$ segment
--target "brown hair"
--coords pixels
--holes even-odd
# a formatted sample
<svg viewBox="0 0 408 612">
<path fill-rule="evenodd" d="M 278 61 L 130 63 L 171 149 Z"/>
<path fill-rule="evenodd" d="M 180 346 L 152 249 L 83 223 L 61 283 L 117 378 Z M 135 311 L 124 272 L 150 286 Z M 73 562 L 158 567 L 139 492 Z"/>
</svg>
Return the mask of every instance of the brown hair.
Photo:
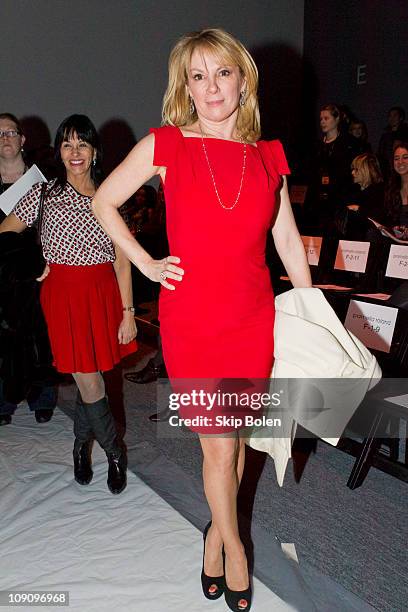
<svg viewBox="0 0 408 612">
<path fill-rule="evenodd" d="M 352 134 L 353 125 L 354 126 L 361 126 L 362 134 L 360 138 L 362 141 L 367 142 L 368 140 L 368 132 L 367 127 L 364 121 L 357 119 L 355 119 L 350 122 L 349 127 L 349 133 Z"/>
<path fill-rule="evenodd" d="M 324 111 L 328 111 L 335 119 L 340 118 L 341 120 L 341 113 L 338 107 L 334 104 L 329 104 L 325 105 L 320 108 L 320 112 Z"/>
<path fill-rule="evenodd" d="M 386 207 L 391 223 L 398 223 L 400 208 L 402 204 L 401 199 L 401 188 L 402 184 L 401 177 L 395 170 L 393 166 L 387 186 L 385 197 L 385 201 Z M 408 152 L 408 142 L 397 141 L 393 147 L 393 154 L 395 154 L 396 149 L 400 148 L 404 149 Z"/>
<path fill-rule="evenodd" d="M 0 113 L 0 120 L 3 119 L 7 119 L 11 121 L 16 125 L 18 133 L 22 135 L 23 133 L 22 126 L 20 122 L 15 115 L 5 112 L 7 113 Z"/>
<path fill-rule="evenodd" d="M 258 71 L 253 59 L 245 47 L 229 33 L 221 29 L 207 29 L 185 35 L 178 41 L 170 53 L 169 62 L 169 77 L 168 86 L 163 99 L 162 120 L 163 125 L 188 126 L 197 120 L 196 110 L 191 115 L 189 97 L 186 86 L 187 82 L 187 72 L 193 52 L 197 49 L 206 50 L 215 54 L 237 66 L 246 82 L 245 105 L 239 106 L 237 122 L 237 129 L 240 135 L 245 141 L 254 142 L 260 137 L 260 121 L 257 95 L 258 83 Z"/>
</svg>

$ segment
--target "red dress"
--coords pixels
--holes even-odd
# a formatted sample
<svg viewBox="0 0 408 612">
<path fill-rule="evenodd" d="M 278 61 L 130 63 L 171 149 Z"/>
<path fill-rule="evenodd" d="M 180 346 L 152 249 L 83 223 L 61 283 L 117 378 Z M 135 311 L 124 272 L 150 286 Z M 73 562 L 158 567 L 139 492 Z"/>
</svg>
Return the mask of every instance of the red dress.
<svg viewBox="0 0 408 612">
<path fill-rule="evenodd" d="M 240 198 L 233 210 L 225 210 L 218 201 L 200 137 L 184 137 L 179 128 L 167 126 L 153 130 L 155 137 L 154 164 L 166 167 L 165 190 L 167 229 L 170 253 L 180 258 L 185 275 L 174 291 L 161 289 L 159 309 L 164 360 L 174 389 L 188 391 L 189 384 L 185 379 L 190 379 L 190 388 L 198 388 L 192 379 L 206 379 L 202 386 L 216 390 L 224 379 L 269 378 L 273 363 L 274 298 L 268 269 L 265 262 L 266 236 L 272 225 L 276 201 L 282 182 L 281 175 L 290 173 L 281 143 L 277 141 L 258 141 L 257 146 L 247 145 L 246 166 Z M 243 161 L 243 143 L 206 137 L 205 144 L 221 200 L 228 207 L 235 201 L 240 183 Z M 215 426 L 215 415 L 224 413 L 226 408 L 216 403 L 210 411 L 190 406 L 179 409 L 179 416 L 189 418 L 195 415 L 212 415 L 212 424 L 190 426 L 194 431 L 205 433 L 222 433 L 236 429 L 234 425 Z M 184 379 L 184 384 L 178 387 L 176 379 Z"/>
</svg>

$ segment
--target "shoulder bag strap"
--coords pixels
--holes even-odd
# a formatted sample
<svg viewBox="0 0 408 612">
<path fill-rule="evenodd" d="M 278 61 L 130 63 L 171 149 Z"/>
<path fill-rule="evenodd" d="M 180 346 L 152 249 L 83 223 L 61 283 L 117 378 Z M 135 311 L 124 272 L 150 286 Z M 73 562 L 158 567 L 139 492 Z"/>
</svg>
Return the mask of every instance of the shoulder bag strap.
<svg viewBox="0 0 408 612">
<path fill-rule="evenodd" d="M 39 238 L 39 242 L 41 242 L 41 238 L 43 219 L 44 203 L 46 198 L 47 184 L 48 183 L 43 182 L 41 188 L 40 200 L 38 218 L 37 226 L 37 230 Z"/>
</svg>

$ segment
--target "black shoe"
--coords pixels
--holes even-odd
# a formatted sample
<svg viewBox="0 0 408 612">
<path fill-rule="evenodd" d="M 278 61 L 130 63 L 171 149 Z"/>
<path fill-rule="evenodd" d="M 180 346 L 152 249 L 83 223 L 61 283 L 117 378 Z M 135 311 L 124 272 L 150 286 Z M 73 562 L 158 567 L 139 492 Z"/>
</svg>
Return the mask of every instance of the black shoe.
<svg viewBox="0 0 408 612">
<path fill-rule="evenodd" d="M 234 612 L 247 612 L 250 610 L 252 601 L 252 590 L 250 585 L 247 590 L 240 591 L 236 591 L 230 590 L 225 581 L 225 589 L 224 593 L 226 602 L 229 608 Z M 244 599 L 248 604 L 244 607 L 239 606 L 239 602 Z"/>
<path fill-rule="evenodd" d="M 234 612 L 247 612 L 250 610 L 252 601 L 252 591 L 251 584 L 249 581 L 249 587 L 242 591 L 234 591 L 228 588 L 226 577 L 225 576 L 224 590 L 225 600 L 229 608 Z M 245 600 L 247 604 L 244 608 L 238 605 L 241 600 Z M 225 557 L 224 559 L 224 575 L 225 573 Z"/>
<path fill-rule="evenodd" d="M 168 421 L 173 412 L 170 408 L 166 408 L 166 409 L 160 412 L 155 413 L 149 416 L 149 420 L 152 422 L 164 422 Z"/>
<path fill-rule="evenodd" d="M 2 426 L 10 424 L 12 420 L 12 416 L 8 414 L 4 414 L 0 415 L 0 426 Z"/>
<path fill-rule="evenodd" d="M 125 489 L 127 484 L 126 467 L 125 455 L 121 452 L 119 453 L 107 453 L 108 462 L 109 466 L 108 473 L 108 477 L 107 481 L 108 487 L 112 494 L 119 494 Z"/>
<path fill-rule="evenodd" d="M 92 440 L 83 441 L 75 440 L 73 453 L 74 465 L 74 479 L 81 485 L 88 485 L 91 481 L 93 477 L 93 473 L 91 465 L 91 458 Z"/>
<path fill-rule="evenodd" d="M 118 442 L 117 437 L 114 420 L 109 407 L 106 396 L 97 401 L 92 403 L 82 403 L 90 427 L 96 439 L 101 447 L 105 452 L 107 456 L 109 465 L 107 482 L 109 490 L 114 494 L 118 494 L 122 492 L 126 486 L 126 461 L 125 454 Z"/>
<path fill-rule="evenodd" d="M 203 535 L 204 546 L 203 553 L 203 559 L 201 577 L 201 581 L 203 593 L 206 598 L 211 600 L 215 600 L 221 597 L 224 592 L 225 582 L 224 575 L 216 577 L 211 577 L 206 575 L 204 571 L 205 544 L 208 531 L 211 526 L 211 520 L 205 528 Z M 213 592 L 209 591 L 212 586 L 216 586 L 216 590 Z"/>
<path fill-rule="evenodd" d="M 45 423 L 50 421 L 53 415 L 54 410 L 52 409 L 42 409 L 40 410 L 35 410 L 35 418 L 38 423 Z"/>
<path fill-rule="evenodd" d="M 150 359 L 146 366 L 142 370 L 135 372 L 130 372 L 125 374 L 126 380 L 139 384 L 143 384 L 153 382 L 159 378 L 163 378 L 167 377 L 167 373 L 164 364 L 157 366 L 154 363 L 154 359 Z"/>
</svg>

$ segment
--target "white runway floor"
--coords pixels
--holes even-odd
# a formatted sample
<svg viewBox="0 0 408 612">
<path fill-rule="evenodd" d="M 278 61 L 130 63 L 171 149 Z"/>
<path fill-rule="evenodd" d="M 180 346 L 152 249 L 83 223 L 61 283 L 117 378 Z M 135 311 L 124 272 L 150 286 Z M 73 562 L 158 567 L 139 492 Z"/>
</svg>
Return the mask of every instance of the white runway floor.
<svg viewBox="0 0 408 612">
<path fill-rule="evenodd" d="M 118 496 L 113 496 L 106 487 L 107 464 L 105 456 L 98 444 L 93 445 L 94 479 L 90 485 L 82 487 L 73 481 L 72 454 L 72 421 L 58 409 L 48 424 L 38 424 L 23 404 L 15 413 L 12 424 L 0 428 L 0 591 L 70 591 L 70 608 L 52 606 L 37 608 L 57 611 L 66 609 L 84 612 L 145 612 L 173 612 L 223 611 L 228 609 L 223 598 L 215 602 L 206 601 L 201 592 L 200 577 L 202 554 L 202 534 L 135 475 L 128 471 L 128 488 Z M 293 610 L 259 581 L 254 579 L 253 612 L 280 612 Z M 30 610 L 34 607 L 5 607 L 0 610 Z"/>
</svg>

